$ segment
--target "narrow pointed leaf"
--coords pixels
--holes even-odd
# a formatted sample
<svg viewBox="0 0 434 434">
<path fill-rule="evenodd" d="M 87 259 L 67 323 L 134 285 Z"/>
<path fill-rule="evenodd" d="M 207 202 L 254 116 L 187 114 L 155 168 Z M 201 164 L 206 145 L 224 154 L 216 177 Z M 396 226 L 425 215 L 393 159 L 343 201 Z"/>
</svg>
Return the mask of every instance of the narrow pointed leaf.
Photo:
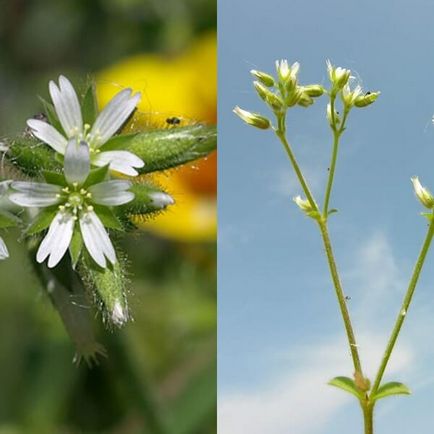
<svg viewBox="0 0 434 434">
<path fill-rule="evenodd" d="M 327 383 L 330 385 L 339 388 L 355 396 L 359 399 L 361 399 L 362 395 L 360 391 L 357 387 L 353 379 L 344 376 L 340 376 L 334 378 Z"/>
<path fill-rule="evenodd" d="M 18 225 L 19 223 L 19 219 L 12 214 L 6 211 L 0 210 L 0 228 L 5 228 L 14 227 Z"/>
<path fill-rule="evenodd" d="M 47 117 L 49 123 L 58 130 L 58 131 L 63 133 L 63 130 L 61 125 L 54 108 L 53 104 L 47 101 L 43 98 L 39 96 L 39 99 L 42 105 L 44 112 Z"/>
<path fill-rule="evenodd" d="M 88 87 L 84 95 L 81 106 L 84 123 L 91 125 L 95 122 L 98 112 L 96 97 L 95 92 L 95 86 L 93 81 Z"/>
<path fill-rule="evenodd" d="M 47 183 L 52 184 L 63 186 L 65 186 L 66 185 L 66 181 L 64 176 L 62 173 L 50 171 L 43 171 L 43 176 Z"/>
<path fill-rule="evenodd" d="M 73 269 L 75 270 L 81 254 L 83 246 L 83 241 L 80 230 L 77 228 L 74 232 L 69 248 L 71 259 Z"/>
<path fill-rule="evenodd" d="M 87 179 L 85 183 L 84 182 L 84 187 L 87 187 L 104 181 L 107 177 L 108 170 L 110 165 L 106 165 L 106 166 L 94 169 L 91 170 Z"/>
<path fill-rule="evenodd" d="M 114 214 L 110 208 L 103 206 L 94 205 L 94 208 L 95 212 L 98 216 L 105 227 L 116 230 L 123 231 L 124 229 L 120 221 L 116 215 Z"/>
<path fill-rule="evenodd" d="M 35 218 L 25 232 L 29 235 L 33 235 L 38 233 L 48 228 L 53 220 L 58 211 L 58 206 L 48 207 L 43 209 Z"/>
<path fill-rule="evenodd" d="M 402 383 L 398 382 L 391 382 L 384 384 L 378 389 L 376 394 L 371 399 L 376 400 L 395 395 L 409 395 L 412 393 L 407 386 Z"/>
</svg>

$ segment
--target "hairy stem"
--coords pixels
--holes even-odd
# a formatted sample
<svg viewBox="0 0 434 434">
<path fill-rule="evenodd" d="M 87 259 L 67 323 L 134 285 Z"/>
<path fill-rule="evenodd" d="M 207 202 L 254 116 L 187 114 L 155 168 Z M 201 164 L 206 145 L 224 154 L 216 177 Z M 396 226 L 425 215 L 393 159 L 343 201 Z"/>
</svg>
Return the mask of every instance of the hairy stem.
<svg viewBox="0 0 434 434">
<path fill-rule="evenodd" d="M 331 161 L 329 170 L 329 174 L 326 188 L 324 204 L 323 211 L 323 215 L 326 220 L 329 208 L 329 204 L 333 183 L 336 166 L 339 147 L 340 138 L 342 134 L 345 129 L 345 125 L 349 111 L 345 108 L 341 126 L 336 129 L 336 122 L 334 114 L 334 100 L 332 97 L 331 102 L 332 118 L 332 122 L 334 126 L 332 127 L 333 133 L 333 145 Z"/>
<path fill-rule="evenodd" d="M 344 323 L 345 328 L 355 371 L 357 373 L 363 378 L 363 374 L 357 345 L 353 329 L 344 293 L 340 280 L 328 231 L 327 222 L 321 218 L 318 222 L 326 253 L 328 263 L 336 295 Z"/>
<path fill-rule="evenodd" d="M 313 209 L 317 210 L 317 206 L 309 187 L 304 177 L 289 143 L 286 137 L 286 129 L 285 114 L 283 114 L 278 117 L 278 129 L 276 130 L 276 134 L 282 143 L 287 154 L 289 158 L 306 197 Z"/>
<path fill-rule="evenodd" d="M 432 218 L 429 225 L 427 233 L 420 252 L 415 265 L 411 279 L 400 310 L 393 329 L 385 351 L 379 368 L 371 391 L 371 396 L 375 395 L 381 383 L 382 379 L 390 358 L 406 316 L 414 294 L 415 289 L 429 249 L 434 233 L 434 218 Z"/>
</svg>

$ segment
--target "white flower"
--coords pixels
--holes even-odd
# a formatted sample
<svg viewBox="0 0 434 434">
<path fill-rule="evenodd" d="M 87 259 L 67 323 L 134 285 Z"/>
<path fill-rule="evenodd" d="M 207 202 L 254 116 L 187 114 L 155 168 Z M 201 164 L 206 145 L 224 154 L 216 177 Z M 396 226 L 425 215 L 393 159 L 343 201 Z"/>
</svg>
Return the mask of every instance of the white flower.
<svg viewBox="0 0 434 434">
<path fill-rule="evenodd" d="M 140 93 L 132 94 L 132 90 L 128 88 L 121 91 L 116 95 L 112 99 L 99 114 L 93 125 L 83 124 L 83 120 L 79 101 L 76 93 L 70 81 L 65 76 L 59 76 L 59 86 L 51 80 L 49 84 L 49 89 L 56 113 L 63 129 L 63 134 L 47 122 L 35 119 L 30 119 L 26 122 L 35 136 L 49 145 L 57 152 L 64 155 L 69 141 L 74 138 L 77 142 L 85 141 L 89 145 L 90 151 L 91 164 L 95 166 L 104 166 L 110 163 L 110 169 L 133 177 L 139 174 L 135 169 L 144 167 L 144 162 L 130 151 L 105 151 L 100 149 L 120 128 L 134 110 L 141 97 Z"/>
<path fill-rule="evenodd" d="M 289 67 L 288 62 L 286 59 L 282 59 L 281 61 L 277 60 L 276 63 L 276 69 L 279 77 L 282 82 L 286 82 L 290 79 L 294 81 L 296 80 L 300 65 L 297 61 L 290 66 Z"/>
<path fill-rule="evenodd" d="M 8 258 L 9 257 L 9 253 L 7 248 L 6 245 L 1 237 L 0 238 L 0 260 L 3 260 Z"/>
<path fill-rule="evenodd" d="M 334 67 L 329 60 L 326 61 L 329 78 L 333 86 L 336 90 L 340 90 L 346 85 L 349 80 L 351 76 L 351 71 L 347 69 L 340 67 Z"/>
<path fill-rule="evenodd" d="M 362 93 L 362 89 L 360 85 L 356 85 L 354 89 L 351 89 L 351 88 L 348 82 L 343 88 L 342 91 L 342 98 L 344 102 L 344 104 L 348 107 L 353 107 L 357 99 Z"/>
<path fill-rule="evenodd" d="M 75 139 L 71 139 L 66 147 L 64 165 L 65 186 L 45 183 L 21 182 L 12 182 L 11 187 L 13 192 L 9 195 L 9 199 L 16 204 L 25 207 L 48 207 L 58 205 L 57 210 L 52 212 L 54 216 L 48 231 L 37 252 L 37 261 L 42 264 L 48 257 L 48 267 L 52 268 L 57 265 L 66 252 L 71 242 L 74 230 L 78 230 L 77 223 L 87 250 L 96 263 L 104 269 L 107 265 L 107 260 L 113 264 L 116 264 L 116 254 L 107 232 L 94 209 L 94 205 L 110 207 L 125 204 L 134 199 L 134 194 L 128 190 L 131 186 L 131 182 L 124 180 L 113 180 L 100 182 L 89 186 L 84 186 L 90 172 L 90 155 L 88 145 L 83 141 L 77 143 Z"/>
</svg>

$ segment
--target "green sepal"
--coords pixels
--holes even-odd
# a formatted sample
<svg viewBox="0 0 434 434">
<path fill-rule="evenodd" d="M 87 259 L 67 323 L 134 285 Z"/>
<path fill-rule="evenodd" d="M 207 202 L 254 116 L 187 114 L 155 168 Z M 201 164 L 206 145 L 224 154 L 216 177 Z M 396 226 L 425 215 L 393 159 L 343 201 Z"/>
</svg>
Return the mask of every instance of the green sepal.
<svg viewBox="0 0 434 434">
<path fill-rule="evenodd" d="M 71 255 L 72 268 L 75 270 L 81 254 L 83 246 L 83 241 L 80 229 L 77 226 L 73 234 L 69 247 L 70 257 Z"/>
<path fill-rule="evenodd" d="M 43 171 L 42 175 L 47 183 L 62 186 L 66 186 L 67 184 L 64 174 L 58 172 L 48 171 Z"/>
<path fill-rule="evenodd" d="M 31 136 L 25 135 L 15 138 L 9 145 L 9 151 L 6 155 L 9 161 L 23 173 L 31 177 L 36 177 L 40 175 L 42 170 L 55 171 L 59 171 L 62 169 L 62 165 L 55 159 L 55 152 L 49 146 L 44 144 L 39 140 Z"/>
<path fill-rule="evenodd" d="M 145 166 L 137 171 L 141 173 L 148 173 L 161 170 L 169 169 L 206 156 L 216 149 L 217 141 L 217 134 L 216 127 L 202 124 L 196 124 L 196 125 L 181 127 L 174 129 L 164 129 L 128 135 L 123 135 L 117 136 L 108 141 L 101 149 L 102 151 L 115 150 L 126 150 L 131 152 L 140 158 L 145 162 Z"/>
<path fill-rule="evenodd" d="M 123 231 L 124 229 L 120 221 L 110 208 L 106 207 L 107 206 L 94 205 L 94 211 L 98 216 L 105 227 L 116 230 Z"/>
<path fill-rule="evenodd" d="M 0 228 L 2 229 L 12 227 L 14 227 L 18 225 L 20 221 L 16 216 L 11 213 L 7 212 L 9 211 L 0 210 Z"/>
<path fill-rule="evenodd" d="M 362 399 L 363 397 L 361 392 L 357 386 L 354 380 L 348 377 L 343 376 L 339 376 L 334 378 L 327 383 L 330 385 L 339 388 L 353 395 L 359 399 Z"/>
<path fill-rule="evenodd" d="M 81 105 L 83 120 L 85 124 L 93 125 L 95 121 L 98 114 L 98 109 L 96 97 L 95 86 L 94 82 L 91 82 L 87 88 L 84 94 Z"/>
<path fill-rule="evenodd" d="M 121 255 L 117 251 L 118 261 L 114 265 L 110 264 L 108 268 L 103 269 L 96 264 L 85 249 L 83 249 L 77 268 L 79 274 L 88 292 L 93 298 L 97 307 L 102 313 L 104 322 L 110 326 L 121 326 L 129 319 L 126 295 L 128 280 L 125 272 L 124 261 Z M 118 316 L 114 315 L 116 305 L 120 306 L 124 314 L 122 321 Z"/>
<path fill-rule="evenodd" d="M 88 177 L 83 185 L 84 188 L 88 187 L 95 184 L 102 182 L 107 178 L 108 171 L 109 169 L 109 165 L 104 166 L 99 168 L 93 169 L 89 173 Z"/>
<path fill-rule="evenodd" d="M 42 105 L 45 114 L 47 118 L 49 123 L 60 132 L 62 133 L 64 132 L 60 122 L 58 118 L 53 104 L 47 101 L 42 97 L 39 96 L 39 99 Z"/>
<path fill-rule="evenodd" d="M 132 187 L 128 190 L 135 194 L 134 199 L 126 204 L 115 208 L 118 215 L 145 214 L 161 211 L 163 208 L 156 203 L 152 197 L 153 194 L 161 194 L 159 193 L 168 194 L 164 190 L 149 181 L 141 180 L 132 180 Z"/>
<path fill-rule="evenodd" d="M 53 220 L 58 211 L 58 206 L 52 206 L 42 209 L 34 219 L 26 230 L 27 235 L 34 235 L 48 228 Z"/>
<path fill-rule="evenodd" d="M 399 395 L 409 395 L 412 393 L 407 386 L 402 383 L 398 382 L 390 382 L 384 384 L 378 388 L 377 392 L 370 398 L 374 401 L 390 396 Z"/>
<path fill-rule="evenodd" d="M 432 221 L 434 216 L 433 213 L 430 213 L 424 212 L 420 214 L 424 217 L 430 222 Z"/>
</svg>

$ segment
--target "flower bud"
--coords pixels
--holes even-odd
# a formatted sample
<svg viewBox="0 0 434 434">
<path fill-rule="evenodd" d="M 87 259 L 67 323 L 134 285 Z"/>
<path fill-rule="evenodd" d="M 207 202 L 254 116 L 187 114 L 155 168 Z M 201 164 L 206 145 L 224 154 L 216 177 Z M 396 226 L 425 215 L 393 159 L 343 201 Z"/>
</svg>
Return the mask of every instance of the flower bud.
<svg viewBox="0 0 434 434">
<path fill-rule="evenodd" d="M 289 85 L 293 89 L 296 85 L 298 70 L 299 72 L 300 65 L 297 61 L 290 66 L 288 65 L 288 61 L 285 59 L 278 61 L 276 61 L 276 68 L 278 77 L 281 83 L 285 85 L 285 87 Z"/>
<path fill-rule="evenodd" d="M 261 99 L 267 102 L 267 98 L 272 92 L 264 85 L 260 82 L 258 81 L 254 81 L 253 84 L 257 93 Z"/>
<path fill-rule="evenodd" d="M 343 87 L 342 92 L 342 99 L 344 104 L 347 108 L 351 108 L 354 106 L 357 99 L 361 94 L 362 93 L 362 89 L 358 84 L 352 91 L 349 84 L 348 83 Z"/>
<path fill-rule="evenodd" d="M 313 104 L 314 102 L 313 98 L 310 96 L 305 92 L 303 92 L 298 100 L 297 104 L 303 107 L 307 107 Z"/>
<path fill-rule="evenodd" d="M 412 177 L 411 180 L 413 184 L 415 194 L 420 201 L 426 208 L 431 209 L 434 207 L 434 198 L 429 190 L 422 186 L 418 178 L 419 177 Z"/>
<path fill-rule="evenodd" d="M 379 90 L 376 92 L 367 92 L 363 95 L 359 95 L 356 99 L 354 103 L 355 106 L 361 108 L 365 107 L 371 104 L 376 101 L 376 100 L 380 94 Z"/>
<path fill-rule="evenodd" d="M 315 98 L 320 96 L 323 95 L 324 91 L 325 91 L 324 87 L 318 84 L 314 84 L 310 85 L 307 85 L 302 87 L 303 92 L 309 96 Z"/>
<path fill-rule="evenodd" d="M 270 122 L 268 119 L 261 115 L 256 113 L 252 113 L 242 109 L 240 107 L 236 106 L 233 110 L 234 113 L 239 116 L 242 120 L 248 124 L 256 127 L 262 129 L 266 129 L 270 128 Z"/>
<path fill-rule="evenodd" d="M 293 198 L 293 199 L 296 204 L 304 213 L 310 217 L 314 218 L 318 218 L 319 214 L 317 209 L 312 206 L 308 199 L 303 199 L 299 196 L 297 196 Z"/>
<path fill-rule="evenodd" d="M 264 85 L 268 87 L 272 87 L 275 86 L 275 82 L 274 78 L 270 75 L 266 73 L 259 71 L 255 70 L 251 70 L 250 73 L 256 78 Z"/>
<path fill-rule="evenodd" d="M 350 78 L 350 70 L 339 67 L 334 67 L 328 59 L 327 61 L 327 66 L 329 78 L 332 84 L 333 88 L 333 92 L 337 93 L 340 90 L 347 84 Z"/>
</svg>

